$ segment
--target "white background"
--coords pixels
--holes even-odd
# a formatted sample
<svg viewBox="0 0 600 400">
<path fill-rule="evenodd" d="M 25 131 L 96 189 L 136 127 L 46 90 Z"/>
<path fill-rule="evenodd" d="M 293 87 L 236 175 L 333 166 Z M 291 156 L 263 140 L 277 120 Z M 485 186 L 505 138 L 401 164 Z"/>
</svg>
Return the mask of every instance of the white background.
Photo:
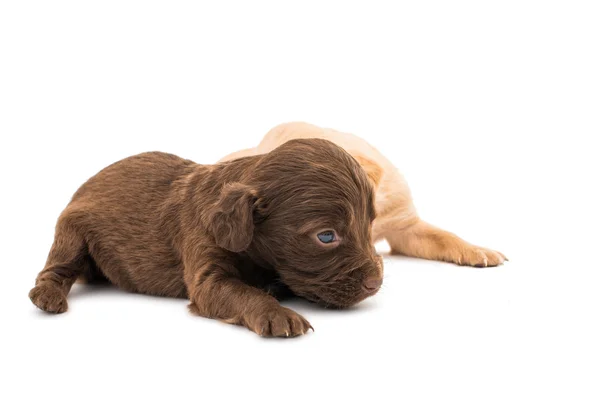
<svg viewBox="0 0 600 400">
<path fill-rule="evenodd" d="M 530 399 L 537 398 L 590 399 L 599 397 L 599 358 L 598 139 L 600 129 L 600 13 L 596 1 L 471 1 L 365 2 L 360 6 L 344 2 L 217 2 L 212 7 L 195 2 L 117 1 L 3 1 L 0 6 L 0 74 L 2 327 L 0 331 L 1 399 L 142 398 L 259 398 Z M 274 125 L 296 119 L 359 134 L 381 150 L 406 174 L 422 217 L 475 243 L 503 251 L 512 261 L 495 269 L 475 269 L 400 257 L 386 257 L 384 287 L 380 294 L 350 311 L 325 311 L 300 301 L 289 303 L 312 323 L 316 332 L 294 340 L 265 340 L 241 328 L 189 315 L 185 301 L 74 287 L 68 314 L 45 316 L 26 297 L 51 245 L 55 220 L 79 185 L 107 164 L 146 150 L 163 150 L 203 163 L 213 162 L 231 151 L 252 146 Z"/>
</svg>

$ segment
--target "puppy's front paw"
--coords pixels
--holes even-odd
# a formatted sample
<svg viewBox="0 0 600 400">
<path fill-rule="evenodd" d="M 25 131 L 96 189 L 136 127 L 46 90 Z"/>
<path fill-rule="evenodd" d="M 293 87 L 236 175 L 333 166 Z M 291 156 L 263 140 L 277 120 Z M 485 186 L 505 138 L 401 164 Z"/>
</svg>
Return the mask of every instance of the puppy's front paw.
<svg viewBox="0 0 600 400">
<path fill-rule="evenodd" d="M 294 311 L 284 307 L 279 306 L 276 308 L 272 308 L 257 313 L 257 315 L 250 321 L 249 328 L 258 334 L 264 337 L 293 337 L 305 334 L 310 329 L 314 330 L 308 321 L 300 315 Z"/>
<path fill-rule="evenodd" d="M 509 260 L 501 253 L 493 250 L 475 246 L 464 247 L 453 261 L 457 264 L 462 265 L 466 265 L 478 267 L 488 267 L 497 266 Z"/>
<path fill-rule="evenodd" d="M 68 305 L 66 297 L 60 289 L 54 285 L 48 284 L 42 284 L 35 287 L 29 292 L 29 296 L 32 302 L 39 308 L 44 311 L 51 313 L 62 313 L 67 311 Z"/>
</svg>

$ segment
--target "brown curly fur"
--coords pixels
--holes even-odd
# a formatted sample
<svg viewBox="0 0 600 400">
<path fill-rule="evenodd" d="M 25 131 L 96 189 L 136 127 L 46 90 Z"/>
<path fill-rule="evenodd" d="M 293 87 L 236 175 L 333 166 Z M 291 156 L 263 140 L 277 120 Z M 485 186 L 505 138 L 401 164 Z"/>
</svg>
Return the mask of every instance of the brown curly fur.
<svg viewBox="0 0 600 400">
<path fill-rule="evenodd" d="M 371 226 L 375 216 L 373 192 L 368 176 L 355 160 L 341 148 L 328 141 L 320 139 L 291 140 L 269 154 L 243 158 L 210 166 L 202 165 L 165 153 L 145 153 L 122 160 L 106 168 L 82 185 L 58 219 L 54 241 L 46 264 L 29 295 L 34 304 L 45 311 L 59 313 L 67 310 L 67 294 L 77 278 L 106 279 L 124 290 L 155 295 L 189 298 L 191 310 L 199 315 L 245 326 L 257 333 L 267 336 L 294 336 L 305 333 L 311 326 L 303 317 L 279 304 L 277 296 L 294 294 L 329 307 L 348 307 L 375 293 L 382 280 L 382 262 L 372 246 Z M 315 234 L 326 230 L 335 230 L 340 239 L 334 246 L 319 243 Z"/>
</svg>

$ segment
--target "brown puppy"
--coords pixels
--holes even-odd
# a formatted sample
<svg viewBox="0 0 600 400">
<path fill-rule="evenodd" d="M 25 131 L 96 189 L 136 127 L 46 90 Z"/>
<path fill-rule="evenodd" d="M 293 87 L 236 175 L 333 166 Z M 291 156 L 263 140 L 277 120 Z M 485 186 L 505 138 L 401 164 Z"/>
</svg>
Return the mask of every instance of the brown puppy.
<svg viewBox="0 0 600 400">
<path fill-rule="evenodd" d="M 59 313 L 67 310 L 67 295 L 73 283 L 80 277 L 101 276 L 125 290 L 155 295 L 190 298 L 190 310 L 200 315 L 242 325 L 263 336 L 293 336 L 304 334 L 311 326 L 303 317 L 279 304 L 275 298 L 287 294 L 295 294 L 329 307 L 348 307 L 377 292 L 382 282 L 382 262 L 371 243 L 371 225 L 375 217 L 374 194 L 366 174 L 357 162 L 341 148 L 328 141 L 319 139 L 292 140 L 268 154 L 243 158 L 211 166 L 204 166 L 164 153 L 145 153 L 122 160 L 106 168 L 93 177 L 77 191 L 57 222 L 55 239 L 46 264 L 30 293 L 31 301 L 44 311 Z"/>
</svg>

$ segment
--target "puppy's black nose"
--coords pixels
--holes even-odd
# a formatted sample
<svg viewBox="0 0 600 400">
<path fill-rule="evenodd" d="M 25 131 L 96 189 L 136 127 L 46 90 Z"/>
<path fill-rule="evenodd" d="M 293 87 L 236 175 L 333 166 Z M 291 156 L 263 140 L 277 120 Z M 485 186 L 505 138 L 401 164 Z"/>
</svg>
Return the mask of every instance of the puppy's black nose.
<svg viewBox="0 0 600 400">
<path fill-rule="evenodd" d="M 381 287 L 382 283 L 382 279 L 378 278 L 368 278 L 363 281 L 363 288 L 368 292 L 373 292 L 377 290 Z"/>
</svg>

